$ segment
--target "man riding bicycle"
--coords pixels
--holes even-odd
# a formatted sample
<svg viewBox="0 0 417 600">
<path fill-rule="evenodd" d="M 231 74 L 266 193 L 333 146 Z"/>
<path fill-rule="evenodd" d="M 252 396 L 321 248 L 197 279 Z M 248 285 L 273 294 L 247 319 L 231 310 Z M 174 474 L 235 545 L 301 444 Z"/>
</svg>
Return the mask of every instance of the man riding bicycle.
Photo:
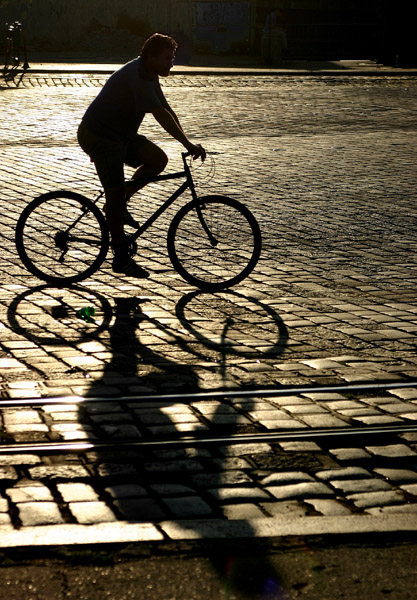
<svg viewBox="0 0 417 600">
<path fill-rule="evenodd" d="M 115 272 L 138 277 L 148 277 L 147 271 L 136 264 L 132 257 L 132 251 L 124 231 L 124 225 L 139 226 L 127 210 L 127 202 L 132 195 L 145 185 L 140 182 L 126 190 L 124 179 L 124 163 L 136 169 L 131 179 L 151 178 L 160 174 L 166 167 L 168 159 L 163 151 L 144 136 L 137 133 L 146 113 L 151 113 L 166 132 L 182 144 L 194 159 L 206 157 L 205 149 L 199 144 L 193 144 L 185 134 L 176 115 L 166 100 L 159 83 L 159 77 L 167 77 L 173 64 L 178 44 L 172 37 L 156 33 L 145 40 L 139 57 L 129 62 L 112 75 L 87 110 L 78 129 L 78 141 L 83 150 L 91 157 L 105 192 L 105 215 L 109 227 L 114 258 L 112 267 Z"/>
</svg>

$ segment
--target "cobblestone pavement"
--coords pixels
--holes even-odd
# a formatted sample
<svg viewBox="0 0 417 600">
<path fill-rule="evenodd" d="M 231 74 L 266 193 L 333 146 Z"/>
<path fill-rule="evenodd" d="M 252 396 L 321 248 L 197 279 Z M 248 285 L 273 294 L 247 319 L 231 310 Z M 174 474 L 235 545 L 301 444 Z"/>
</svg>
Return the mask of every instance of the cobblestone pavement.
<svg viewBox="0 0 417 600">
<path fill-rule="evenodd" d="M 140 261 L 152 274 L 144 281 L 113 275 L 107 263 L 95 276 L 70 289 L 48 288 L 23 268 L 14 249 L 14 227 L 21 210 L 35 195 L 55 189 L 73 189 L 90 196 L 98 189 L 93 167 L 76 144 L 75 131 L 81 115 L 104 81 L 103 75 L 26 77 L 20 87 L 0 90 L 3 127 L 0 133 L 0 182 L 3 205 L 0 258 L 0 382 L 3 399 L 74 395 L 115 398 L 112 403 L 3 409 L 0 416 L 4 440 L 19 442 L 50 440 L 135 439 L 199 432 L 226 433 L 408 423 L 416 420 L 417 386 L 377 393 L 290 393 L 284 397 L 166 403 L 140 402 L 140 394 L 260 387 L 414 381 L 417 375 L 415 337 L 417 328 L 415 168 L 417 79 L 406 77 L 240 77 L 176 76 L 165 81 L 166 94 L 190 135 L 214 153 L 215 174 L 208 165 L 195 171 L 202 192 L 223 193 L 244 201 L 258 217 L 264 240 L 263 256 L 252 276 L 231 291 L 211 295 L 195 291 L 172 270 L 166 251 L 166 230 L 172 212 L 145 235 L 140 245 Z M 130 452 L 0 456 L 0 526 L 12 546 L 24 530 L 39 533 L 50 523 L 68 537 L 70 526 L 95 523 L 96 540 L 115 535 L 112 525 L 142 521 L 142 528 L 126 534 L 141 540 L 209 534 L 194 519 L 224 524 L 224 519 L 245 521 L 244 536 L 261 530 L 253 524 L 286 520 L 294 525 L 299 518 L 404 516 L 417 512 L 416 433 L 376 442 L 327 446 L 310 441 L 154 452 L 148 456 Z M 147 187 L 133 212 L 140 221 L 174 188 L 170 183 Z M 163 145 L 173 171 L 179 167 L 179 147 L 146 118 L 143 132 Z M 88 304 L 97 307 L 94 323 L 78 320 L 76 310 Z M 190 524 L 180 526 L 172 521 L 184 519 Z"/>
</svg>

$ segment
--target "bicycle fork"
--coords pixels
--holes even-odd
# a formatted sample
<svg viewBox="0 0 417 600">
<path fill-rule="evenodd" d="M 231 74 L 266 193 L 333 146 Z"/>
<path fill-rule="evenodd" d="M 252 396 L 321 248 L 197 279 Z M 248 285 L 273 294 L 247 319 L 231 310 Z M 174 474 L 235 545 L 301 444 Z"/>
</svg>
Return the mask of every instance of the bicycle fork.
<svg viewBox="0 0 417 600">
<path fill-rule="evenodd" d="M 218 245 L 218 241 L 213 235 L 208 226 L 203 214 L 203 209 L 205 205 L 204 204 L 200 204 L 196 206 L 196 211 L 200 222 L 203 228 L 209 239 L 210 243 L 212 247 L 216 247 Z"/>
<path fill-rule="evenodd" d="M 206 234 L 213 248 L 218 245 L 218 241 L 213 235 L 204 217 L 203 213 L 204 203 L 199 204 L 197 196 L 193 179 L 191 174 L 189 165 L 187 164 L 186 157 L 189 156 L 189 153 L 182 153 L 183 160 L 184 164 L 184 171 L 186 175 L 187 180 L 192 196 L 192 198 L 196 205 L 196 211 L 197 215 L 202 227 Z"/>
</svg>

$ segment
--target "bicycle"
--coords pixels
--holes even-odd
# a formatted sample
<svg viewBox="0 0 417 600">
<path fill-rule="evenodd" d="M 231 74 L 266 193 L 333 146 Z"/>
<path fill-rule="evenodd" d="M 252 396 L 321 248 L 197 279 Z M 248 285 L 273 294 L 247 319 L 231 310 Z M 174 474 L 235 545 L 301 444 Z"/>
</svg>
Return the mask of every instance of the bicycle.
<svg viewBox="0 0 417 600">
<path fill-rule="evenodd" d="M 27 56 L 26 41 L 25 32 L 20 22 L 16 21 L 11 24 L 6 24 L 6 49 L 4 65 L 2 72 L 3 76 L 6 81 L 13 79 L 20 66 L 25 72 L 29 67 Z M 24 59 L 23 64 L 21 56 L 23 50 Z"/>
<path fill-rule="evenodd" d="M 179 209 L 168 228 L 167 241 L 168 254 L 175 270 L 189 283 L 203 290 L 212 292 L 231 287 L 240 282 L 254 270 L 260 256 L 262 243 L 259 225 L 250 210 L 238 201 L 221 195 L 209 195 L 198 199 L 190 166 L 187 161 L 190 153 L 182 152 L 184 170 L 147 179 L 143 183 L 159 182 L 180 178 L 185 179 L 175 192 L 128 238 L 132 244 L 189 188 L 193 199 Z M 96 272 L 105 260 L 109 249 L 109 233 L 107 223 L 97 203 L 105 195 L 102 190 L 93 201 L 72 191 L 53 191 L 37 197 L 26 206 L 18 220 L 16 230 L 16 245 L 20 258 L 27 269 L 34 275 L 48 283 L 63 286 L 82 281 Z M 135 181 L 126 181 L 126 186 L 139 184 Z"/>
</svg>

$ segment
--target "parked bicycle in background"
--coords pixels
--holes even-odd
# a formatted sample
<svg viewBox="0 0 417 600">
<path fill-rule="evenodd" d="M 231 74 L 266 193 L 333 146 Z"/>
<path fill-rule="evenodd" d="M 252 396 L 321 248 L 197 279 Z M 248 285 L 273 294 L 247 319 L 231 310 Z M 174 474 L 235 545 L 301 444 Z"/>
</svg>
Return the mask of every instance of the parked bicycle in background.
<svg viewBox="0 0 417 600">
<path fill-rule="evenodd" d="M 6 24 L 5 29 L 5 57 L 3 71 L 3 76 L 6 81 L 13 80 L 17 72 L 21 70 L 25 71 L 29 68 L 27 52 L 25 32 L 22 25 L 18 20 L 10 24 Z"/>
</svg>

